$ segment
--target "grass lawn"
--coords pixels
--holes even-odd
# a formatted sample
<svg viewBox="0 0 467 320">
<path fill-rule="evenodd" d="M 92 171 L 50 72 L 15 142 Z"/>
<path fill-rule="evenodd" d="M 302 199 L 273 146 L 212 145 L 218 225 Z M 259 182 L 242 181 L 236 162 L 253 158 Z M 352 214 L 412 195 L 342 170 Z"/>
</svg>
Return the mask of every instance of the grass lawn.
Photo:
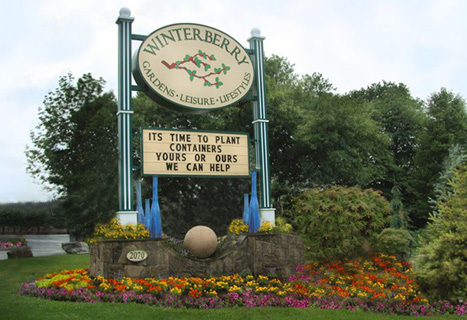
<svg viewBox="0 0 467 320">
<path fill-rule="evenodd" d="M 326 310 L 309 308 L 305 309 L 283 308 L 232 308 L 212 310 L 171 309 L 139 304 L 81 303 L 54 301 L 19 295 L 18 291 L 22 283 L 30 281 L 52 272 L 56 272 L 66 269 L 89 268 L 89 255 L 57 255 L 59 256 L 39 257 L 23 259 L 5 260 L 0 261 L 0 320 L 13 320 L 32 319 L 36 320 L 45 319 L 51 320 L 56 319 L 97 319 L 102 320 L 109 319 L 113 320 L 120 319 L 201 319 L 205 320 L 212 319 L 221 319 L 225 320 L 236 319 L 244 320 L 249 319 L 330 319 L 334 320 L 345 319 L 373 320 L 384 319 L 402 319 L 411 317 L 396 316 L 358 311 Z M 465 319 L 464 316 L 423 317 L 422 319 Z"/>
</svg>

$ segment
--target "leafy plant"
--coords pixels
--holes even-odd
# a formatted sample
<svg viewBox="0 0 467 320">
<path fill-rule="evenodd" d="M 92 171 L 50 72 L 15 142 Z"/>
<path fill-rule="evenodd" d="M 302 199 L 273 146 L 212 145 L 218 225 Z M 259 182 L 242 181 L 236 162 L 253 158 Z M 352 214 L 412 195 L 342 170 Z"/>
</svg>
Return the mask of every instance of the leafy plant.
<svg viewBox="0 0 467 320">
<path fill-rule="evenodd" d="M 149 238 L 149 231 L 145 229 L 144 224 L 131 225 L 133 224 L 125 225 L 120 224 L 118 220 L 114 218 L 107 224 L 100 224 L 96 226 L 92 237 L 86 239 L 86 243 L 93 244 L 103 240 L 122 239 L 140 239 Z"/>
<path fill-rule="evenodd" d="M 269 221 L 263 222 L 257 232 L 260 233 L 289 233 L 293 231 L 293 228 L 291 224 L 287 223 L 285 219 L 281 217 L 278 217 L 275 222 L 275 225 L 272 225 Z M 246 234 L 249 232 L 248 225 L 244 223 L 242 219 L 234 219 L 231 223 L 228 228 L 228 233 L 233 235 L 237 235 Z"/>
<path fill-rule="evenodd" d="M 234 219 L 231 223 L 228 228 L 228 233 L 237 235 L 244 234 L 248 233 L 248 225 L 244 223 L 242 219 Z"/>
<path fill-rule="evenodd" d="M 27 245 L 27 240 L 24 238 L 0 238 L 0 250 L 8 250 L 10 249 L 22 247 Z"/>
<path fill-rule="evenodd" d="M 268 221 L 265 221 L 260 227 L 257 232 L 260 233 L 273 233 L 275 230 L 274 226 Z"/>
<path fill-rule="evenodd" d="M 454 302 L 467 300 L 467 165 L 464 164 L 460 169 L 456 171 L 454 177 L 449 184 L 452 188 L 452 193 L 447 193 L 443 201 L 438 201 L 438 215 L 432 215 L 426 231 L 422 236 L 420 249 L 416 258 L 417 278 L 421 289 L 432 299 L 446 299 Z"/>
<path fill-rule="evenodd" d="M 374 244 L 375 245 L 375 249 L 382 253 L 391 254 L 396 256 L 401 259 L 406 259 L 410 257 L 415 241 L 411 234 L 408 230 L 404 229 L 386 228 L 381 233 L 376 236 Z"/>
<path fill-rule="evenodd" d="M 293 228 L 291 224 L 287 223 L 286 219 L 282 217 L 277 217 L 275 221 L 274 232 L 279 233 L 289 233 L 293 232 Z"/>
<path fill-rule="evenodd" d="M 369 250 L 369 242 L 382 230 L 389 225 L 390 215 L 390 209 L 387 200 L 378 192 L 371 189 L 363 190 L 359 187 L 346 187 L 334 186 L 327 189 L 314 188 L 306 190 L 297 196 L 294 200 L 293 210 L 289 213 L 293 220 L 293 223 L 306 242 L 311 257 L 318 259 L 350 257 Z"/>
</svg>

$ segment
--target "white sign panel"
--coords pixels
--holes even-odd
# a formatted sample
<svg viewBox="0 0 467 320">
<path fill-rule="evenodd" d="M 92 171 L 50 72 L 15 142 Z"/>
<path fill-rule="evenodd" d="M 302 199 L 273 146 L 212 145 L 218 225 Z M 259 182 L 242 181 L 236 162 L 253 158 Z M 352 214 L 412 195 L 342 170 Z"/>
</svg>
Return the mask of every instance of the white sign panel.
<svg viewBox="0 0 467 320">
<path fill-rule="evenodd" d="M 181 130 L 151 129 L 143 128 L 141 132 L 142 158 L 142 169 L 144 175 L 193 176 L 249 176 L 249 135 L 245 133 L 211 132 Z"/>
</svg>

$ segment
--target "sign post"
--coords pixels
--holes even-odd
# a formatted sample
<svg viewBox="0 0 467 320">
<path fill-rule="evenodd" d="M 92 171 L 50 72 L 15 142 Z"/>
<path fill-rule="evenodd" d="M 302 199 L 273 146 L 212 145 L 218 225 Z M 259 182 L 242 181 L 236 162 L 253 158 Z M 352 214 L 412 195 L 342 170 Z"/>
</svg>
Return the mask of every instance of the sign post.
<svg viewBox="0 0 467 320">
<path fill-rule="evenodd" d="M 118 120 L 119 162 L 119 210 L 117 213 L 117 217 L 122 224 L 137 224 L 137 211 L 134 211 L 133 198 L 132 147 L 132 116 L 133 112 L 132 108 L 131 85 L 131 25 L 134 20 L 129 9 L 123 7 L 116 22 L 119 28 L 118 35 L 118 99 L 118 110 L 117 114 Z"/>
<path fill-rule="evenodd" d="M 268 130 L 268 125 L 265 90 L 263 40 L 266 38 L 260 34 L 260 29 L 254 28 L 251 32 L 252 37 L 248 39 L 252 51 L 254 56 L 253 61 L 255 68 L 255 72 L 256 86 L 254 87 L 256 99 L 253 103 L 253 120 L 255 143 L 255 151 L 256 168 L 259 172 L 260 198 L 260 208 L 261 218 L 263 222 L 270 221 L 273 225 L 275 221 L 275 210 L 272 206 L 271 200 L 270 181 L 270 168 L 269 153 Z"/>
<path fill-rule="evenodd" d="M 132 141 L 132 89 L 144 91 L 150 98 L 163 105 L 189 113 L 203 113 L 234 105 L 244 100 L 252 89 L 255 96 L 253 103 L 253 118 L 256 169 L 259 173 L 260 205 L 261 218 L 263 222 L 269 221 L 274 225 L 275 211 L 271 203 L 268 131 L 265 90 L 264 71 L 263 37 L 256 28 L 251 31 L 250 50 L 244 49 L 237 41 L 221 31 L 207 26 L 186 23 L 170 25 L 159 29 L 147 36 L 131 34 L 131 25 L 134 20 L 129 9 L 123 7 L 116 22 L 119 28 L 118 89 L 119 190 L 119 210 L 116 215 L 122 224 L 137 224 L 137 211 L 134 211 L 133 190 Z M 143 167 L 149 171 L 145 174 L 180 176 L 186 175 L 217 176 L 248 176 L 250 171 L 248 157 L 248 135 L 230 133 L 188 132 L 177 132 L 166 129 L 153 129 L 147 132 L 146 151 L 143 155 Z M 142 41 L 132 65 L 131 39 Z M 184 148 L 197 148 L 197 151 L 177 150 L 177 145 Z M 134 79 L 139 86 L 132 86 L 132 67 Z M 171 139 L 194 139 L 191 141 L 177 141 Z M 164 144 L 153 144 L 164 140 Z M 206 139 L 209 141 L 199 141 L 195 139 Z"/>
</svg>

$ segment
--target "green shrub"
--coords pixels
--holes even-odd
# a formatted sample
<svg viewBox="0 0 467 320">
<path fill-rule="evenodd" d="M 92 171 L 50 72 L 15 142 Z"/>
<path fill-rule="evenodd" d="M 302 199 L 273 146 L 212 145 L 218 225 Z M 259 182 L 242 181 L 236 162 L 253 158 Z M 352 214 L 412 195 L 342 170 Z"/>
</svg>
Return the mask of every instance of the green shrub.
<svg viewBox="0 0 467 320">
<path fill-rule="evenodd" d="M 447 192 L 443 200 L 438 202 L 438 215 L 432 215 L 426 230 L 421 237 L 420 246 L 415 262 L 417 281 L 420 285 L 420 289 L 426 293 L 430 300 L 448 300 L 454 302 L 467 300 L 467 168 L 464 164 L 455 174 L 450 184 L 452 188 L 451 192 Z"/>
<path fill-rule="evenodd" d="M 396 256 L 401 259 L 406 260 L 410 257 L 415 241 L 411 234 L 408 230 L 404 229 L 386 228 L 379 234 L 375 237 L 374 244 L 374 249 L 382 253 L 391 254 Z"/>
<path fill-rule="evenodd" d="M 368 242 L 389 225 L 390 215 L 389 203 L 380 193 L 371 189 L 363 190 L 359 187 L 343 187 L 335 186 L 327 189 L 309 189 L 303 192 L 293 199 L 293 210 L 289 213 L 296 229 L 302 236 L 306 242 L 312 259 L 333 258 L 343 258 L 361 254 L 370 250 Z"/>
<path fill-rule="evenodd" d="M 281 233 L 289 233 L 293 232 L 293 228 L 291 224 L 287 223 L 286 219 L 282 217 L 277 217 L 275 220 L 275 224 L 274 231 L 272 232 Z"/>
</svg>

